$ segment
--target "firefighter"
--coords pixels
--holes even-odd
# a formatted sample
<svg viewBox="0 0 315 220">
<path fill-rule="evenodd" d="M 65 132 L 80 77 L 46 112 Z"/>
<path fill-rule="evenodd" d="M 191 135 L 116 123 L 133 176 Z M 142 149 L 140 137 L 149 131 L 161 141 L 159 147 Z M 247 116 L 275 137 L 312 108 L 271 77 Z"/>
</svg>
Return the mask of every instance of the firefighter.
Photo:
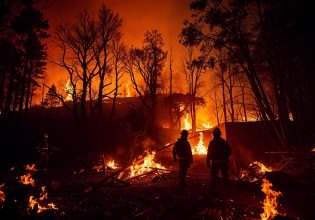
<svg viewBox="0 0 315 220">
<path fill-rule="evenodd" d="M 216 185 L 219 171 L 220 169 L 225 183 L 228 184 L 229 180 L 229 174 L 228 170 L 229 158 L 232 152 L 228 142 L 221 137 L 222 132 L 219 128 L 215 128 L 212 133 L 213 133 L 213 140 L 210 141 L 208 148 L 206 160 L 207 167 L 211 170 L 211 185 L 210 183 L 211 190 L 214 190 Z"/>
<path fill-rule="evenodd" d="M 186 130 L 182 130 L 180 134 L 181 134 L 181 136 L 177 141 L 174 146 L 173 151 L 173 157 L 175 162 L 176 162 L 178 158 L 179 162 L 179 173 L 178 173 L 180 185 L 185 187 L 186 183 L 186 176 L 188 169 L 192 163 L 193 161 L 192 153 L 190 144 L 187 139 L 188 139 L 188 131 Z"/>
</svg>

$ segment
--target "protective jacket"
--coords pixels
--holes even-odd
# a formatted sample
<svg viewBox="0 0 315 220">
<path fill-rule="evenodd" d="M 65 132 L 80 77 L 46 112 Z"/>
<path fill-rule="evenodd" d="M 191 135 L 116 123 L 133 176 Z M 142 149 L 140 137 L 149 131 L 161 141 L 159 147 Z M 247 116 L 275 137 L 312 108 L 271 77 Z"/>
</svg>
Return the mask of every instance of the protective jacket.
<svg viewBox="0 0 315 220">
<path fill-rule="evenodd" d="M 173 151 L 173 156 L 175 161 L 177 157 L 179 159 L 184 159 L 191 160 L 192 163 L 192 153 L 190 144 L 186 138 L 180 137 L 174 146 Z"/>
</svg>

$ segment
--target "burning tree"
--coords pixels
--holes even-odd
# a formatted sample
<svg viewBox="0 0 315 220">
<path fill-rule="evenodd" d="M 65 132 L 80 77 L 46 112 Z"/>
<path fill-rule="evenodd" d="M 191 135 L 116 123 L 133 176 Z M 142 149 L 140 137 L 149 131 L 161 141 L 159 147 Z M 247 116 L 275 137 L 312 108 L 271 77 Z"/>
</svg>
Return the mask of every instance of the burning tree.
<svg viewBox="0 0 315 220">
<path fill-rule="evenodd" d="M 115 45 L 121 44 L 120 39 L 121 38 L 120 29 L 122 21 L 118 14 L 115 13 L 104 5 L 100 8 L 98 19 L 94 18 L 85 11 L 80 14 L 76 23 L 63 25 L 59 26 L 55 34 L 55 38 L 58 46 L 61 50 L 61 58 L 55 63 L 63 69 L 68 74 L 69 78 L 68 84 L 71 89 L 71 102 L 66 102 L 65 96 L 60 92 L 56 92 L 56 94 L 66 109 L 72 112 L 80 126 L 83 140 L 82 145 L 87 147 L 87 143 L 93 140 L 97 142 L 100 137 L 103 107 L 103 99 L 114 93 L 115 98 L 117 94 L 118 80 L 121 78 L 118 63 L 121 58 Z M 114 89 L 110 88 L 112 84 L 112 76 L 113 68 L 115 73 L 114 80 L 116 83 Z M 91 134 L 97 136 L 92 139 Z"/>
<path fill-rule="evenodd" d="M 149 114 L 149 119 L 147 123 L 148 127 L 155 127 L 156 123 L 156 117 L 157 95 L 161 85 L 161 76 L 162 72 L 167 56 L 167 52 L 163 50 L 164 43 L 161 35 L 156 29 L 151 31 L 147 31 L 144 36 L 144 39 L 142 48 L 133 48 L 130 50 L 128 62 L 126 62 L 126 66 L 130 74 L 131 80 L 135 89 L 141 100 L 142 105 L 146 110 Z M 139 75 L 140 79 L 136 76 Z"/>
</svg>

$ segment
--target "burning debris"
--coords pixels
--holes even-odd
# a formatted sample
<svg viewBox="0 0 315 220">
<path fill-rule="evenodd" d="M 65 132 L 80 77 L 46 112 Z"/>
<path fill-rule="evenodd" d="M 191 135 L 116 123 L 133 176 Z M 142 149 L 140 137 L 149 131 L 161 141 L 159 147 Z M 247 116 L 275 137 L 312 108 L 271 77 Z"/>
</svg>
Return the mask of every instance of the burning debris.
<svg viewBox="0 0 315 220">
<path fill-rule="evenodd" d="M 34 196 L 30 196 L 28 201 L 29 210 L 36 210 L 37 213 L 40 213 L 46 210 L 58 210 L 58 209 L 54 203 L 47 203 L 48 195 L 48 193 L 45 186 L 44 186 L 40 188 L 42 189 L 41 190 L 40 196 L 37 200 Z"/>
<path fill-rule="evenodd" d="M 203 137 L 203 132 L 199 132 L 199 141 L 197 145 L 192 148 L 192 154 L 199 155 L 206 155 L 207 153 L 207 149 L 205 145 L 204 146 Z"/>
<path fill-rule="evenodd" d="M 130 172 L 129 176 L 130 178 L 133 177 L 152 171 L 152 169 L 156 168 L 159 169 L 166 169 L 165 167 L 160 164 L 155 162 L 154 160 L 156 152 L 154 151 L 147 153 L 143 160 L 143 163 L 140 164 L 134 163 L 133 164 L 130 168 Z"/>
<path fill-rule="evenodd" d="M 28 171 L 32 171 L 28 173 L 24 175 L 20 176 L 20 180 L 22 184 L 26 185 L 30 185 L 35 186 L 35 181 L 32 176 L 33 174 L 31 172 L 35 172 L 36 171 L 35 164 L 29 165 L 28 163 L 25 168 L 27 172 Z"/>
<path fill-rule="evenodd" d="M 106 166 L 112 169 L 117 169 L 118 167 L 118 166 L 115 162 L 114 160 L 110 160 L 112 161 L 108 161 L 106 164 Z"/>
<path fill-rule="evenodd" d="M 253 161 L 249 166 L 248 169 L 243 169 L 239 171 L 240 177 L 239 175 L 239 179 L 247 181 L 252 182 L 258 181 L 260 179 L 264 176 L 266 172 L 272 172 L 272 168 L 270 167 L 268 167 L 262 163 L 257 161 Z"/>
<path fill-rule="evenodd" d="M 273 184 L 266 179 L 263 179 L 262 182 L 262 191 L 266 196 L 266 197 L 263 203 L 263 208 L 264 212 L 260 215 L 262 220 L 269 220 L 274 218 L 278 213 L 277 209 L 278 205 L 277 201 L 278 197 L 282 195 L 281 192 L 278 192 L 271 189 L 272 185 Z"/>
</svg>

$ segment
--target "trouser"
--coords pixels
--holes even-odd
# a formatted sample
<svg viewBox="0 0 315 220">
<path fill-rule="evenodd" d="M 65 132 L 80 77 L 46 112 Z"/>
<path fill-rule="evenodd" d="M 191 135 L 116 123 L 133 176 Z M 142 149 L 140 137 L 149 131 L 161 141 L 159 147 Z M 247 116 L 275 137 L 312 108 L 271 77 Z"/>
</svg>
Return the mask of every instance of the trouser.
<svg viewBox="0 0 315 220">
<path fill-rule="evenodd" d="M 229 180 L 228 163 L 228 161 L 223 161 L 225 162 L 213 162 L 211 166 L 211 187 L 213 190 L 216 186 L 217 181 L 218 177 L 219 170 L 221 170 L 222 175 L 225 183 L 228 184 Z"/>
<path fill-rule="evenodd" d="M 179 176 L 180 184 L 183 185 L 186 183 L 186 177 L 188 169 L 190 165 L 190 161 L 187 159 L 179 159 Z"/>
</svg>

